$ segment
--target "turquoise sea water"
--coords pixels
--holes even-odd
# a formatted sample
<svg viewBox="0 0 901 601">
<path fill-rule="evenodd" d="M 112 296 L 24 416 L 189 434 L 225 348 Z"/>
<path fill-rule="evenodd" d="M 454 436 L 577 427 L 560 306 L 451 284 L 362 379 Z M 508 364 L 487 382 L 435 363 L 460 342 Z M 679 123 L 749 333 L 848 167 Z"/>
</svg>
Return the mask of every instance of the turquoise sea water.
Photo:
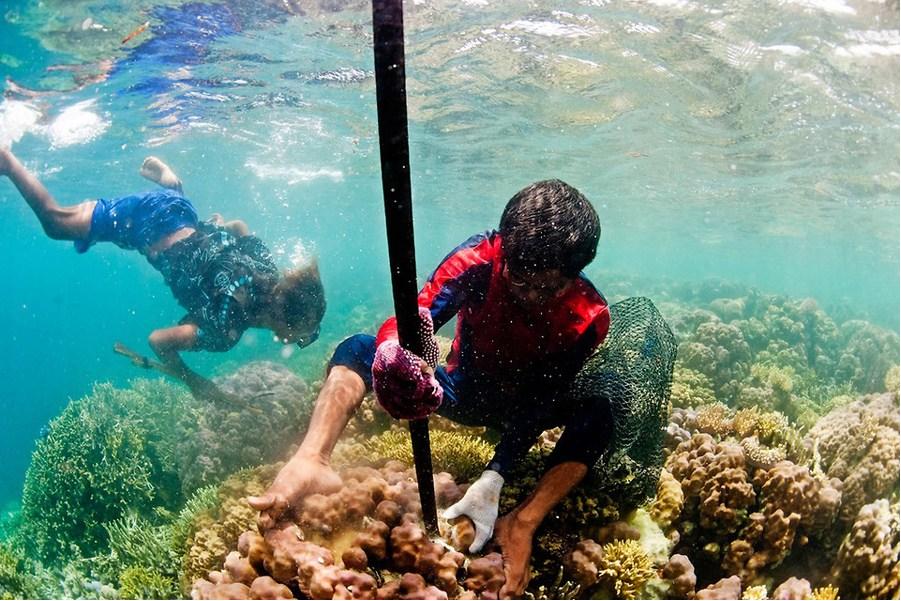
<svg viewBox="0 0 901 601">
<path fill-rule="evenodd" d="M 897 332 L 899 307 L 898 114 L 898 5 L 848 0 L 803 0 L 776 2 L 605 1 L 503 3 L 480 0 L 416 1 L 407 4 L 410 135 L 420 278 L 451 248 L 474 232 L 494 227 L 509 196 L 531 181 L 557 176 L 581 189 L 602 215 L 603 234 L 597 260 L 586 271 L 600 288 L 629 281 L 727 279 L 776 293 L 814 297 L 820 305 L 841 315 L 863 317 Z M 368 5 L 361 2 L 300 2 L 300 14 L 289 14 L 277 3 L 75 2 L 5 2 L 0 23 L 0 73 L 38 93 L 31 99 L 9 87 L 0 107 L 0 144 L 9 145 L 63 203 L 150 188 L 136 173 L 144 156 L 155 153 L 175 167 L 202 216 L 215 212 L 243 220 L 288 263 L 299 251 L 318 255 L 329 302 L 321 341 L 291 355 L 262 331 L 250 331 L 229 355 L 187 356 L 200 371 L 213 374 L 253 357 L 283 361 L 314 377 L 335 341 L 388 315 L 390 296 L 381 202 Z M 183 314 L 157 273 L 138 255 L 104 244 L 79 257 L 68 244 L 48 240 L 8 180 L 0 181 L 0 240 L 5 294 L 0 297 L 0 407 L 5 435 L 0 440 L 0 503 L 17 498 L 35 439 L 49 419 L 98 381 L 122 383 L 141 373 L 110 350 L 117 340 L 144 352 L 149 331 L 176 321 Z M 100 60 L 113 65 L 108 78 L 75 90 L 73 72 L 51 69 L 54 64 L 80 65 L 81 73 L 101 73 Z M 148 19 L 150 28 L 125 45 L 119 41 Z"/>
</svg>

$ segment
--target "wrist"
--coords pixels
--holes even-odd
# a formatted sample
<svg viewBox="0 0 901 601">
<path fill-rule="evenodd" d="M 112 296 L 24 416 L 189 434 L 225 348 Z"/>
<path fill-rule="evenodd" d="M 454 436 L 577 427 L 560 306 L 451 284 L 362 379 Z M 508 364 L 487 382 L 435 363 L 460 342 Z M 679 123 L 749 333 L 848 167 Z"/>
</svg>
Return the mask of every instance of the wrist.
<svg viewBox="0 0 901 601">
<path fill-rule="evenodd" d="M 304 448 L 302 444 L 301 446 L 297 451 L 295 455 L 296 458 L 303 461 L 327 466 L 330 462 L 330 454 L 318 449 L 312 449 Z"/>
<path fill-rule="evenodd" d="M 527 508 L 520 506 L 511 511 L 508 515 L 514 529 L 518 531 L 526 532 L 530 534 L 534 534 L 541 522 L 543 518 L 537 515 L 533 515 Z"/>
</svg>

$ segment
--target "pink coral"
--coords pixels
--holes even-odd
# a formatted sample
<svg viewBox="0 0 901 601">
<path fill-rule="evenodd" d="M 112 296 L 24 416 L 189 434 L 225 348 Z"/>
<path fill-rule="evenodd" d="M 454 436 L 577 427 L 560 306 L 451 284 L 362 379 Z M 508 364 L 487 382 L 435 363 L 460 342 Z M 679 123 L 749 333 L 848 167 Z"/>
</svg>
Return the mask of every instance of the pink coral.
<svg viewBox="0 0 901 601">
<path fill-rule="evenodd" d="M 498 553 L 492 553 L 472 561 L 468 571 L 469 575 L 463 584 L 467 589 L 477 594 L 479 599 L 497 599 L 505 581 L 502 556 Z"/>
<path fill-rule="evenodd" d="M 772 599 L 777 600 L 799 600 L 810 599 L 812 594 L 812 590 L 810 582 L 805 579 L 799 579 L 795 577 L 791 577 L 775 588 L 772 594 Z"/>
<path fill-rule="evenodd" d="M 569 574 L 573 576 L 575 580 L 584 586 L 589 586 L 595 584 L 598 578 L 599 565 L 603 556 L 603 549 L 598 543 L 591 539 L 587 539 L 579 542 L 576 546 L 564 559 L 564 566 L 567 570 Z"/>
<path fill-rule="evenodd" d="M 733 576 L 720 580 L 716 583 L 701 590 L 696 593 L 696 598 L 703 600 L 733 600 L 741 598 L 741 581 L 738 576 Z"/>
<path fill-rule="evenodd" d="M 289 588 L 277 582 L 269 576 L 263 576 L 255 579 L 250 587 L 250 598 L 261 600 L 285 600 L 295 598 Z"/>
<path fill-rule="evenodd" d="M 697 582 L 694 567 L 687 556 L 680 554 L 674 554 L 663 569 L 661 574 L 663 578 L 671 582 L 670 593 L 671 597 L 679 599 L 688 599 L 693 596 Z"/>
</svg>

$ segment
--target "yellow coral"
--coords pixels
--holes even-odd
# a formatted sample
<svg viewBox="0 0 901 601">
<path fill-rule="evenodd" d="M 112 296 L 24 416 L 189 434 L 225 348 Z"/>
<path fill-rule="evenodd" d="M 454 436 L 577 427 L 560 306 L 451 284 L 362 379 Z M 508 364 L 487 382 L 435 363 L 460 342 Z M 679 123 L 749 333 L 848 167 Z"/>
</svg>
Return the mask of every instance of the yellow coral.
<svg viewBox="0 0 901 601">
<path fill-rule="evenodd" d="M 765 585 L 757 585 L 759 586 L 748 587 L 742 594 L 742 600 L 763 600 L 768 599 L 767 589 Z"/>
<path fill-rule="evenodd" d="M 830 585 L 814 588 L 810 597 L 811 600 L 824 601 L 832 601 L 840 599 L 839 594 L 839 588 Z"/>
<path fill-rule="evenodd" d="M 899 387 L 901 387 L 901 370 L 899 370 L 899 365 L 894 365 L 887 370 L 884 382 L 886 391 L 894 394 L 897 399 L 899 392 Z"/>
<path fill-rule="evenodd" d="M 493 455 L 493 449 L 490 443 L 472 436 L 449 431 L 432 431 L 431 436 L 431 447 L 434 472 L 446 471 L 452 473 L 459 482 L 472 481 L 479 475 Z M 401 430 L 390 430 L 358 443 L 339 446 L 333 455 L 333 462 L 336 466 L 375 465 L 390 460 L 397 460 L 409 465 L 413 464 L 412 449 L 408 432 Z"/>
<path fill-rule="evenodd" d="M 716 402 L 712 383 L 707 376 L 697 371 L 683 367 L 676 367 L 674 371 L 670 397 L 673 407 L 695 407 Z"/>
<path fill-rule="evenodd" d="M 723 403 L 718 402 L 700 406 L 697 411 L 697 426 L 700 431 L 721 436 L 730 432 L 732 427 L 729 408 Z"/>
<path fill-rule="evenodd" d="M 657 491 L 657 495 L 648 510 L 655 522 L 663 528 L 668 528 L 680 515 L 684 501 L 684 494 L 680 484 L 667 469 L 662 469 Z"/>
<path fill-rule="evenodd" d="M 191 528 L 193 532 L 187 539 L 187 550 L 183 559 L 183 570 L 182 587 L 190 587 L 194 579 L 205 577 L 208 572 L 220 566 L 229 551 L 235 548 L 240 534 L 256 525 L 257 512 L 247 504 L 246 497 L 263 493 L 267 485 L 274 476 L 277 466 L 263 466 L 263 467 L 239 471 L 228 478 L 219 488 L 217 492 L 219 503 L 214 509 L 203 512 L 196 518 Z"/>
<path fill-rule="evenodd" d="M 739 438 L 743 438 L 756 435 L 763 443 L 768 443 L 788 429 L 790 425 L 787 416 L 777 411 L 761 411 L 757 406 L 739 410 L 735 414 L 732 421 L 734 432 Z"/>
<path fill-rule="evenodd" d="M 656 575 L 651 559 L 644 551 L 640 542 L 633 540 L 618 540 L 603 546 L 603 555 L 597 566 L 598 570 L 599 581 L 603 581 L 612 587 L 621 599 L 637 599 L 641 598 L 645 584 Z"/>
</svg>

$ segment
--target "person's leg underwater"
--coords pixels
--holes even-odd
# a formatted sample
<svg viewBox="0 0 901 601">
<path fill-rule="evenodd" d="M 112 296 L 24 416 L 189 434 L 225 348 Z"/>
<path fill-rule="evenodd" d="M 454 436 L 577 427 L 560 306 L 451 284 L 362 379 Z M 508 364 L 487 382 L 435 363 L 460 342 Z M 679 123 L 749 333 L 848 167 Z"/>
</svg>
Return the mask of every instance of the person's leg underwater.
<svg viewBox="0 0 901 601">
<path fill-rule="evenodd" d="M 92 200 L 69 206 L 60 206 L 54 198 L 34 174 L 30 173 L 9 150 L 0 149 L 0 176 L 5 175 L 10 179 L 39 220 L 47 236 L 55 240 L 87 240 L 90 234 L 92 215 L 97 201 Z"/>
</svg>

